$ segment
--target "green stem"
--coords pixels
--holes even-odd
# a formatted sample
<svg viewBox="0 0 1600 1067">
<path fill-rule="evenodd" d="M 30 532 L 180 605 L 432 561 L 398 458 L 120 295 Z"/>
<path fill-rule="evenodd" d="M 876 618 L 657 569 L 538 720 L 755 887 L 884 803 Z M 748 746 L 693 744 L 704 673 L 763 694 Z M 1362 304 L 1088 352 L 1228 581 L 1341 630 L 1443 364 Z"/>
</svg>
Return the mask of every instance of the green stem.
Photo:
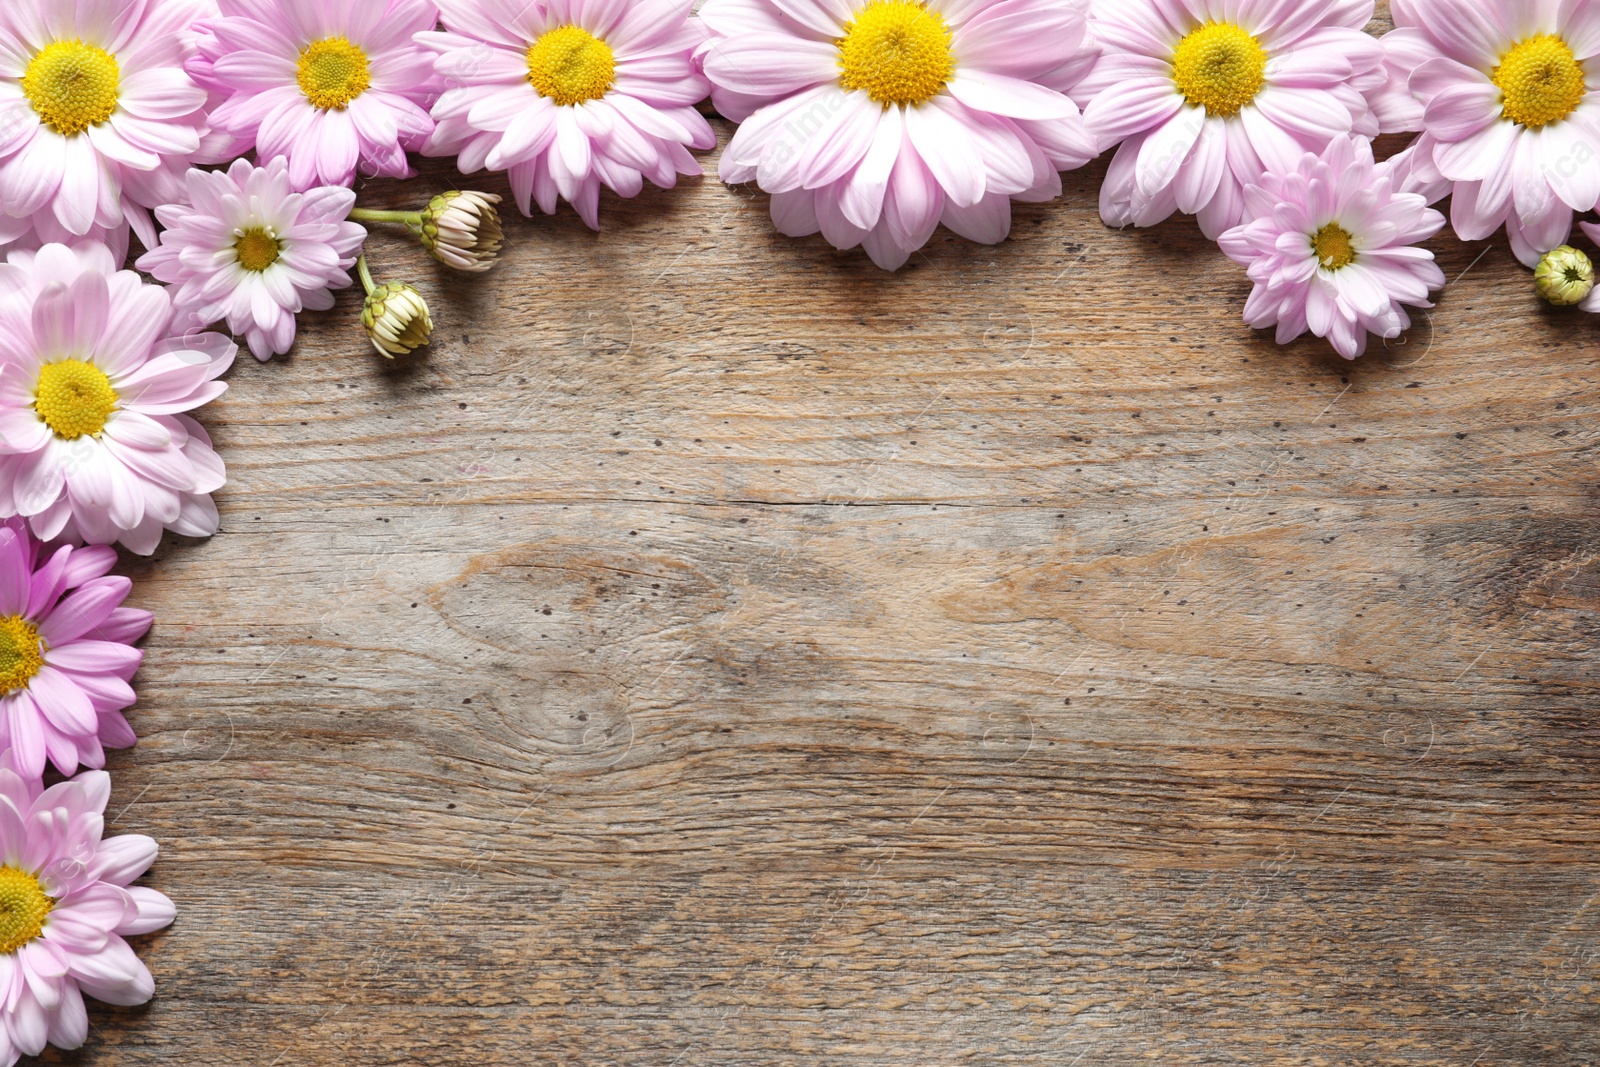
<svg viewBox="0 0 1600 1067">
<path fill-rule="evenodd" d="M 413 227 L 420 227 L 422 220 L 422 212 L 395 211 L 355 208 L 350 213 L 349 218 L 356 222 L 397 223 Z"/>
<path fill-rule="evenodd" d="M 358 274 L 367 295 L 371 296 L 377 287 L 369 268 L 366 255 L 363 253 L 358 259 L 357 264 Z"/>
</svg>

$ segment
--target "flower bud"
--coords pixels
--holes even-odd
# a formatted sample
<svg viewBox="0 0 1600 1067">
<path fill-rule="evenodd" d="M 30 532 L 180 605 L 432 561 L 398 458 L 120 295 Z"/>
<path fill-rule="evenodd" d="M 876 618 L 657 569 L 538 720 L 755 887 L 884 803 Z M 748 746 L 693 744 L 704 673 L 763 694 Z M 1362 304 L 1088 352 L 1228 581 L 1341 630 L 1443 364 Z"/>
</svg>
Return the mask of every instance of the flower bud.
<svg viewBox="0 0 1600 1067">
<path fill-rule="evenodd" d="M 394 282 L 375 287 L 366 299 L 362 314 L 362 324 L 378 352 L 387 358 L 408 355 L 416 349 L 429 343 L 433 326 L 427 304 L 416 289 L 404 283 Z"/>
<path fill-rule="evenodd" d="M 1553 306 L 1574 306 L 1584 300 L 1595 286 L 1595 271 L 1590 258 L 1583 252 L 1569 245 L 1562 245 L 1545 254 L 1535 268 L 1536 292 Z"/>
<path fill-rule="evenodd" d="M 475 192 L 450 191 L 435 197 L 421 215 L 420 238 L 424 246 L 436 259 L 450 267 L 469 272 L 483 272 L 492 268 L 503 245 L 503 232 L 500 218 L 495 207 L 502 200 L 498 195 Z"/>
</svg>

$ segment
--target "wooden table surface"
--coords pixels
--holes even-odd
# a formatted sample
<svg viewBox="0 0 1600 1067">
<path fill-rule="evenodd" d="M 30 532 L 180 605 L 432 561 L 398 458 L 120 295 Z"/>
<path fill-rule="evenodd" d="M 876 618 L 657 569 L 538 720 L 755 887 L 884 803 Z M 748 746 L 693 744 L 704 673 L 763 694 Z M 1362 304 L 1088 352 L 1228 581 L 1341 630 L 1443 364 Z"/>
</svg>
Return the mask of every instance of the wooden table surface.
<svg viewBox="0 0 1600 1067">
<path fill-rule="evenodd" d="M 486 279 L 449 276 L 395 236 L 372 243 L 380 275 L 416 279 L 436 309 L 436 344 L 413 362 L 387 366 L 364 347 L 352 298 L 307 317 L 292 359 L 240 362 L 208 420 L 230 469 L 221 534 L 124 565 L 156 619 L 132 720 L 143 741 L 113 758 L 112 830 L 156 835 L 163 852 L 148 880 L 179 902 L 178 923 L 139 945 L 159 984 L 147 1009 L 92 1008 L 89 1046 L 49 1061 L 94 1064 L 700 1065 L 1591 1064 L 1600 1056 L 1600 677 L 1600 370 L 1594 317 L 1543 308 L 1504 243 L 1432 242 L 1452 283 L 1404 342 L 1347 365 L 1314 340 L 1280 348 L 1240 323 L 1246 278 L 1184 219 L 1145 232 L 1106 230 L 1094 211 L 1103 162 L 1068 176 L 1059 202 L 1017 206 L 1012 240 L 989 249 L 941 233 L 900 274 L 771 229 L 763 194 L 708 179 L 604 205 L 598 237 L 573 216 L 508 220 L 511 251 Z M 365 190 L 374 207 L 422 198 L 456 180 L 437 163 L 415 185 Z"/>
</svg>

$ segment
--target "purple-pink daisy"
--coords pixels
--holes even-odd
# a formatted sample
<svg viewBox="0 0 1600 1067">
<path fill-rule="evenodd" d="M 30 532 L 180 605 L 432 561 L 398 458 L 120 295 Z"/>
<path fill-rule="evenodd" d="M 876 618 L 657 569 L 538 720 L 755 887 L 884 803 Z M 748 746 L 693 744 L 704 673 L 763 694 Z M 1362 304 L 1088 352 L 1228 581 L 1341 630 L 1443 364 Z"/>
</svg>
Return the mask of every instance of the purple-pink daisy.
<svg viewBox="0 0 1600 1067">
<path fill-rule="evenodd" d="M 434 128 L 426 108 L 433 95 L 432 56 L 413 42 L 413 34 L 434 28 L 439 12 L 429 0 L 218 0 L 220 17 L 203 22 L 198 54 L 188 68 L 201 85 L 226 98 L 209 116 L 215 132 L 254 147 L 258 159 L 287 158 L 292 186 L 301 190 L 324 185 L 351 185 L 356 177 L 410 177 L 405 151 L 420 147 Z"/>
<path fill-rule="evenodd" d="M 704 37 L 685 0 L 569 0 L 541 5 L 517 0 L 441 0 L 443 31 L 419 34 L 416 40 L 436 53 L 435 70 L 448 87 L 432 108 L 438 126 L 424 151 L 431 156 L 457 156 L 460 172 L 507 171 L 515 198 L 526 215 L 535 201 L 545 213 L 555 213 L 559 197 L 571 203 L 588 226 L 598 229 L 598 193 L 602 185 L 627 198 L 639 194 L 645 179 L 662 188 L 674 187 L 679 175 L 700 175 L 703 169 L 688 150 L 714 147 L 715 133 L 694 107 L 709 90 L 691 56 Z"/>
<path fill-rule="evenodd" d="M 42 776 L 47 758 L 63 775 L 105 766 L 104 747 L 131 747 L 137 739 L 121 712 L 136 700 L 129 683 L 143 656 L 133 645 L 152 625 L 150 612 L 121 606 L 132 588 L 130 579 L 107 574 L 118 558 L 109 546 L 44 548 L 18 519 L 0 526 L 0 746 L 12 749 L 18 770 L 30 777 Z"/>
<path fill-rule="evenodd" d="M 224 483 L 225 470 L 202 426 L 186 413 L 223 394 L 227 385 L 216 380 L 231 364 L 238 348 L 223 334 L 175 330 L 170 297 L 164 287 L 147 284 L 133 271 L 118 271 L 110 251 L 99 245 L 47 245 L 37 253 L 13 252 L 0 270 L 0 516 L 22 516 L 39 539 L 121 544 L 140 554 L 153 552 L 165 528 L 190 537 L 214 534 L 219 518 L 210 494 Z"/>
<path fill-rule="evenodd" d="M 159 246 L 139 259 L 137 267 L 171 286 L 178 320 L 202 327 L 223 321 L 236 336 L 244 337 L 259 361 L 288 352 L 296 335 L 296 315 L 303 310 L 329 310 L 335 302 L 331 291 L 352 285 L 349 272 L 357 260 L 367 231 L 347 218 L 355 204 L 355 193 L 343 186 L 325 186 L 292 193 L 284 159 L 277 158 L 263 168 L 239 159 L 225 172 L 189 171 L 186 203 L 160 206 L 155 213 L 164 227 Z"/>
<path fill-rule="evenodd" d="M 56 232 L 74 236 L 135 224 L 143 239 L 155 233 L 140 208 L 153 206 L 200 145 L 207 128 L 205 92 L 183 69 L 190 50 L 189 23 L 209 9 L 207 0 L 10 0 L 0 6 L 0 211 L 16 219 L 36 220 L 46 241 Z"/>
<path fill-rule="evenodd" d="M 131 885 L 155 862 L 158 844 L 145 835 L 102 836 L 111 780 L 104 771 L 90 771 L 47 788 L 16 765 L 14 753 L 0 755 L 0 928 L 0 1066 L 9 1067 L 22 1055 L 38 1055 L 48 1043 L 67 1050 L 82 1046 L 89 1028 L 84 994 L 114 1005 L 139 1005 L 151 999 L 155 981 L 124 938 L 161 929 L 174 921 L 173 901 L 153 888 Z"/>
<path fill-rule="evenodd" d="M 727 182 L 754 181 L 772 195 L 771 214 L 779 231 L 795 237 L 819 232 L 840 250 L 861 245 L 880 268 L 898 269 L 942 224 L 968 239 L 993 245 L 1009 235 L 1012 200 L 1045 201 L 1060 194 L 1060 171 L 1081 166 L 1096 154 L 1094 142 L 1067 90 L 1078 80 L 1094 53 L 1086 38 L 1086 0 L 709 0 L 699 13 L 712 35 L 700 51 L 720 113 L 743 123 L 720 159 L 720 176 Z"/>
<path fill-rule="evenodd" d="M 1515 255 L 1529 267 L 1568 238 L 1574 216 L 1600 204 L 1600 5 L 1589 3 L 1531 3 L 1526 0 L 1393 0 L 1391 10 L 1397 28 L 1383 38 L 1391 79 L 1381 107 L 1388 130 L 1422 130 L 1415 151 L 1451 186 L 1453 226 L 1462 240 L 1484 240 L 1504 224 Z"/>
<path fill-rule="evenodd" d="M 1306 153 L 1284 172 L 1268 172 L 1244 192 L 1246 223 L 1223 234 L 1219 243 L 1226 254 L 1247 267 L 1254 286 L 1243 315 L 1252 328 L 1275 326 L 1278 343 L 1286 343 L 1308 331 L 1327 339 L 1346 360 L 1365 353 L 1369 333 L 1386 339 L 1398 337 L 1411 323 L 1403 304 L 1427 309 L 1429 293 L 1446 282 L 1430 251 L 1415 246 L 1438 232 L 1446 222 L 1421 194 L 1397 191 L 1398 177 L 1390 167 L 1375 163 L 1369 141 L 1345 136 L 1334 140 L 1321 154 Z"/>
<path fill-rule="evenodd" d="M 1086 102 L 1085 117 L 1104 151 L 1120 144 L 1102 187 L 1099 210 L 1108 225 L 1152 226 L 1177 212 L 1196 215 L 1204 233 L 1213 239 L 1242 219 L 1244 188 L 1265 171 L 1291 169 L 1305 151 L 1319 152 L 1334 139 L 1352 133 L 1371 137 L 1379 132 L 1366 93 L 1378 91 L 1384 80 L 1382 45 L 1363 30 L 1375 12 L 1372 0 L 1096 0 L 1091 27 L 1103 50 L 1099 62 L 1074 92 Z"/>
</svg>

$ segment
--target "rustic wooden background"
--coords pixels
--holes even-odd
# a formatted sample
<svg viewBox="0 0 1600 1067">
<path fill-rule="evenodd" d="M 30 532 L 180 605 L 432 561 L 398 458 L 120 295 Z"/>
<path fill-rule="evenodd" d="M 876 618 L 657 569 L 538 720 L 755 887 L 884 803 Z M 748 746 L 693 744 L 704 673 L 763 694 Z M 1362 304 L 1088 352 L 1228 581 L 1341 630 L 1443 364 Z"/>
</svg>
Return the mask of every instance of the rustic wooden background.
<svg viewBox="0 0 1600 1067">
<path fill-rule="evenodd" d="M 1433 242 L 1452 283 L 1404 342 L 1347 365 L 1314 340 L 1281 349 L 1239 323 L 1246 279 L 1184 220 L 1145 232 L 1109 232 L 1093 210 L 1102 164 L 1069 176 L 1060 202 L 1018 206 L 1013 239 L 991 249 L 940 234 L 901 274 L 771 230 L 762 194 L 706 180 L 605 205 L 599 237 L 572 216 L 511 222 L 507 262 L 486 280 L 451 278 L 393 236 L 373 242 L 380 274 L 417 279 L 437 309 L 437 343 L 418 360 L 388 367 L 364 346 L 354 297 L 305 321 L 295 356 L 262 366 L 245 357 L 208 417 L 231 473 L 220 535 L 130 563 L 136 602 L 157 612 L 133 721 L 144 741 L 114 758 L 113 830 L 153 833 L 164 847 L 149 881 L 179 901 L 178 924 L 139 946 L 159 984 L 147 1009 L 94 1008 L 89 1046 L 49 1061 L 88 1064 L 710 1065 L 1588 1064 L 1600 1057 L 1600 678 L 1600 369 L 1595 318 L 1543 308 L 1503 243 Z M 415 186 L 368 189 L 373 205 L 415 200 L 456 180 L 435 164 Z"/>
</svg>

